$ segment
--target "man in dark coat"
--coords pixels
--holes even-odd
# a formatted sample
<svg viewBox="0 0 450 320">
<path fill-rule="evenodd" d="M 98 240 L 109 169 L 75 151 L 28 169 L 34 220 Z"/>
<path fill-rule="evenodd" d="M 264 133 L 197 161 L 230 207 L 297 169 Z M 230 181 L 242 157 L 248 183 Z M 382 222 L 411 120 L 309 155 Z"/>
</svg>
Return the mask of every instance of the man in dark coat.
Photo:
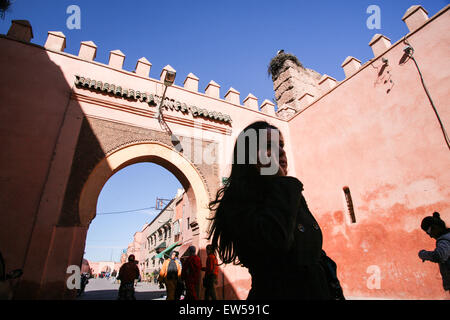
<svg viewBox="0 0 450 320">
<path fill-rule="evenodd" d="M 139 269 L 135 261 L 135 257 L 133 254 L 128 257 L 128 262 L 122 265 L 119 270 L 119 274 L 117 278 L 120 282 L 119 293 L 119 300 L 135 300 L 134 280 L 139 278 L 140 274 Z"/>
</svg>

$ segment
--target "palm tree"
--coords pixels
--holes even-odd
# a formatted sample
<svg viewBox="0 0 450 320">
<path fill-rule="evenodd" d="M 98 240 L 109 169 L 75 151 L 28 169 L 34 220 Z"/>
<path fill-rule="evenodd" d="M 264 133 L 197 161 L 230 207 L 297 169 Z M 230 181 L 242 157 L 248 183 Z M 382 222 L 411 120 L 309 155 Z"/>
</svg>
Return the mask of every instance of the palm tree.
<svg viewBox="0 0 450 320">
<path fill-rule="evenodd" d="M 0 0 L 0 16 L 3 20 L 5 18 L 5 14 L 9 9 L 12 3 L 11 4 L 11 0 Z"/>
</svg>

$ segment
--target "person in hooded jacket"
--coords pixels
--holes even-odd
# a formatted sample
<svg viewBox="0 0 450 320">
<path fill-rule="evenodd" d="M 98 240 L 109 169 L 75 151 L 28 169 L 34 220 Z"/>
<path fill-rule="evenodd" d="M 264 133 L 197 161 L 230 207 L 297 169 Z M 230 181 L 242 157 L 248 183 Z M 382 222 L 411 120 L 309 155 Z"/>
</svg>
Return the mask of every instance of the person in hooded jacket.
<svg viewBox="0 0 450 320">
<path fill-rule="evenodd" d="M 159 276 L 159 280 L 160 284 L 165 282 L 167 292 L 167 296 L 166 300 L 176 300 L 176 292 L 178 281 L 181 276 L 182 271 L 182 267 L 180 262 L 178 258 L 179 253 L 176 251 L 172 251 L 170 258 L 166 259 L 163 264 L 161 268 Z"/>
<path fill-rule="evenodd" d="M 420 250 L 418 254 L 419 258 L 423 261 L 430 261 L 436 263 L 438 263 L 440 272 L 442 277 L 443 285 L 444 290 L 450 295 L 450 229 L 446 227 L 445 222 L 440 218 L 440 214 L 438 212 L 434 212 L 432 216 L 428 216 L 423 219 L 421 225 L 422 230 L 426 232 L 431 238 L 436 239 L 436 248 L 432 251 Z"/>
</svg>

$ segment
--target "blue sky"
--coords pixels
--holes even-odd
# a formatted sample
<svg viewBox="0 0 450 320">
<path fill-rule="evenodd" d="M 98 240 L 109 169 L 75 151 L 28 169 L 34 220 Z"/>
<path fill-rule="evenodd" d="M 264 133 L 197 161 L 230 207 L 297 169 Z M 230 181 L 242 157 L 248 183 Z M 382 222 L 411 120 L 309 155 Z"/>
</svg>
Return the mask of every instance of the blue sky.
<svg viewBox="0 0 450 320">
<path fill-rule="evenodd" d="M 156 198 L 171 199 L 176 195 L 177 189 L 182 187 L 176 177 L 161 166 L 151 163 L 139 163 L 127 167 L 114 174 L 106 183 L 100 194 L 97 206 L 97 216 L 90 224 L 86 243 L 85 258 L 92 261 L 107 261 L 111 259 L 119 261 L 122 249 L 125 249 L 136 231 L 140 231 L 146 222 L 151 222 L 159 212 L 155 209 L 143 210 L 118 214 L 103 214 L 107 213 L 152 207 L 156 205 Z"/>
<path fill-rule="evenodd" d="M 33 27 L 34 38 L 32 42 L 41 45 L 45 43 L 48 31 L 62 31 L 66 36 L 66 53 L 78 54 L 80 42 L 91 40 L 98 46 L 96 62 L 108 63 L 109 51 L 119 49 L 126 55 L 124 69 L 133 71 L 138 59 L 145 56 L 152 64 L 150 77 L 158 78 L 163 67 L 168 64 L 177 70 L 176 85 L 182 86 L 187 74 L 191 72 L 200 78 L 199 90 L 203 91 L 211 79 L 221 85 L 221 98 L 231 86 L 241 93 L 241 102 L 250 92 L 259 98 L 259 104 L 265 99 L 271 100 L 274 96 L 272 80 L 267 74 L 267 67 L 271 59 L 280 48 L 297 56 L 304 66 L 340 80 L 345 79 L 341 64 L 347 56 L 353 56 L 364 62 L 374 57 L 368 44 L 375 33 L 382 33 L 394 43 L 409 32 L 401 18 L 411 5 L 422 4 L 431 17 L 450 2 L 443 0 L 389 0 L 381 1 L 351 0 L 343 1 L 321 0 L 316 1 L 286 0 L 237 0 L 207 1 L 202 0 L 166 1 L 70 0 L 43 1 L 15 0 L 4 20 L 0 20 L 0 33 L 6 34 L 12 19 L 28 19 Z M 104 187 L 98 201 L 98 212 L 118 211 L 153 206 L 157 197 L 172 198 L 181 186 L 174 176 L 164 169 L 154 164 L 138 164 L 123 169 L 111 178 Z M 155 216 L 147 212 L 111 215 L 99 215 L 91 224 L 86 245 L 86 258 L 93 260 L 109 260 L 112 252 L 113 259 L 118 259 L 122 248 L 126 248 L 134 233 Z M 70 5 L 79 5 L 81 12 L 81 28 L 69 30 L 66 23 L 70 15 L 65 12 Z M 368 29 L 366 22 L 370 15 L 366 10 L 372 4 L 380 7 L 381 29 Z"/>
</svg>

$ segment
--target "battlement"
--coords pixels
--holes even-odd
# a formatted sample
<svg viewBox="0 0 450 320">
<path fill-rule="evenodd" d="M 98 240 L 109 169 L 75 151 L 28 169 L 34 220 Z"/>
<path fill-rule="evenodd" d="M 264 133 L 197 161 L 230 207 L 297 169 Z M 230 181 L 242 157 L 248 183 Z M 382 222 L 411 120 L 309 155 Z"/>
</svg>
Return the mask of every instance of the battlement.
<svg viewBox="0 0 450 320">
<path fill-rule="evenodd" d="M 326 74 L 322 75 L 313 70 L 300 66 L 293 61 L 291 54 L 285 54 L 283 50 L 276 55 L 274 59 L 284 60 L 283 65 L 279 65 L 279 70 L 272 75 L 276 100 L 280 107 L 276 112 L 278 116 L 284 119 L 289 120 L 297 114 L 301 112 L 330 92 L 336 89 L 342 83 L 355 76 L 364 67 L 379 59 L 396 44 L 391 44 L 391 40 L 386 36 L 382 34 L 375 34 L 369 42 L 371 48 L 373 53 L 373 58 L 362 65 L 360 60 L 352 56 L 347 56 L 341 65 L 345 75 L 344 80 L 338 81 L 332 77 Z M 403 37 L 408 37 L 433 19 L 449 9 L 450 5 L 445 7 L 432 18 L 428 18 L 428 13 L 421 5 L 414 5 L 407 9 L 402 19 L 409 29 L 409 33 Z"/>
<path fill-rule="evenodd" d="M 183 83 L 183 87 L 178 87 L 195 93 L 202 94 L 208 97 L 228 102 L 228 103 L 262 113 L 269 116 L 278 117 L 273 111 L 273 107 L 267 104 L 267 99 L 258 107 L 258 98 L 250 93 L 241 104 L 240 99 L 240 93 L 236 90 L 230 87 L 223 99 L 220 96 L 220 85 L 212 79 L 207 85 L 203 92 L 199 92 L 199 78 L 191 72 L 186 77 Z M 62 31 L 48 31 L 47 39 L 43 47 L 47 50 L 55 52 L 60 52 L 66 55 L 73 56 L 88 62 L 93 62 L 113 69 L 125 71 L 123 67 L 127 55 L 120 50 L 114 50 L 110 51 L 108 64 L 106 64 L 95 61 L 98 49 L 96 44 L 92 41 L 82 41 L 77 56 L 64 52 L 66 45 L 66 37 Z M 31 24 L 25 20 L 14 20 L 6 36 L 8 38 L 20 41 L 25 43 L 29 43 L 33 37 L 32 28 Z M 167 68 L 174 70 L 170 65 L 165 66 L 161 71 L 159 78 L 150 78 L 152 64 L 146 57 L 142 57 L 136 63 L 135 69 L 127 72 L 133 73 L 141 77 L 158 82 L 163 82 L 164 72 Z"/>
<path fill-rule="evenodd" d="M 341 65 L 345 75 L 344 80 L 339 81 L 328 75 L 322 75 L 315 71 L 304 67 L 288 59 L 284 61 L 278 73 L 272 76 L 273 87 L 278 108 L 275 113 L 275 105 L 266 99 L 259 105 L 257 97 L 250 93 L 246 97 L 241 104 L 240 92 L 230 86 L 222 99 L 220 95 L 221 85 L 213 80 L 209 82 L 203 92 L 199 92 L 199 79 L 194 73 L 189 73 L 186 77 L 181 88 L 188 91 L 200 94 L 213 99 L 218 99 L 241 107 L 285 120 L 289 120 L 296 114 L 301 112 L 325 95 L 339 87 L 341 83 L 353 77 L 364 67 L 379 58 L 393 47 L 389 38 L 382 34 L 375 34 L 369 42 L 374 58 L 363 64 L 357 57 L 347 56 Z M 93 41 L 83 41 L 80 45 L 79 53 L 76 57 L 85 61 L 97 63 L 113 69 L 126 71 L 123 67 L 126 56 L 121 50 L 110 50 L 109 60 L 107 64 L 96 62 L 97 46 Z M 405 37 L 409 36 L 433 19 L 428 17 L 428 13 L 421 5 L 414 5 L 407 9 L 402 19 L 410 31 Z M 32 27 L 27 20 L 13 20 L 6 37 L 27 43 L 33 38 Z M 43 47 L 47 50 L 55 52 L 64 52 L 66 45 L 66 37 L 61 31 L 49 31 L 47 39 Z M 150 80 L 161 82 L 165 68 L 174 69 L 170 66 L 163 67 L 159 78 L 150 78 L 150 73 L 152 69 L 152 64 L 146 57 L 142 57 L 136 63 L 135 69 L 129 72 Z M 450 6 L 448 5 L 435 15 L 435 17 L 446 11 Z M 285 53 L 280 52 L 274 59 Z"/>
</svg>

